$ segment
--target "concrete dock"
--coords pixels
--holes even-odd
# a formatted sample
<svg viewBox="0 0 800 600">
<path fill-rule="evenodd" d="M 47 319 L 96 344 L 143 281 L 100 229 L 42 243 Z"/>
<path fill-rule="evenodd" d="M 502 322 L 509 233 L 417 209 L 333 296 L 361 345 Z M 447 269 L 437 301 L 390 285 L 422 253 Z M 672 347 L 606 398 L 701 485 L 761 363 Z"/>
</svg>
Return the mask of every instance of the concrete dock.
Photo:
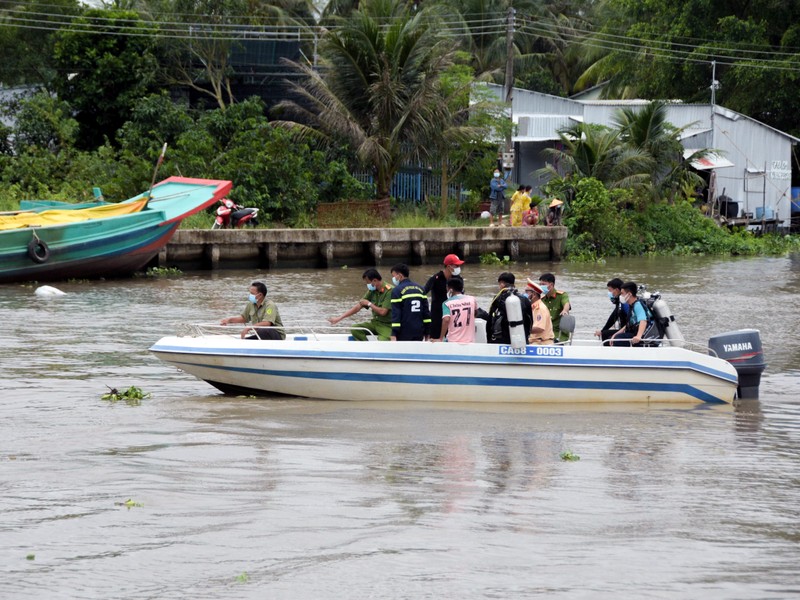
<svg viewBox="0 0 800 600">
<path fill-rule="evenodd" d="M 455 253 L 468 262 L 477 263 L 482 254 L 495 252 L 498 257 L 508 256 L 513 260 L 558 260 L 562 257 L 568 229 L 562 226 L 555 227 L 537 226 L 533 227 L 481 227 L 394 229 L 300 229 L 178 230 L 168 245 L 158 254 L 156 266 L 190 269 L 257 268 L 263 269 L 300 267 L 333 268 L 345 265 L 386 266 L 401 262 L 411 265 L 439 263 L 446 254 Z"/>
</svg>

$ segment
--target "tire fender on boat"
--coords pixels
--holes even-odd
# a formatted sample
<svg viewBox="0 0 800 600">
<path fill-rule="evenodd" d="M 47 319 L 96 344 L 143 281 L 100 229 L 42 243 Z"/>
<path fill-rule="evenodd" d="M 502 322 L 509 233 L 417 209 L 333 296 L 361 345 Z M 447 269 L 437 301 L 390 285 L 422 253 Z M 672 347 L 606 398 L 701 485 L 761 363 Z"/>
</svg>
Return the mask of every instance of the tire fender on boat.
<svg viewBox="0 0 800 600">
<path fill-rule="evenodd" d="M 50 251 L 47 243 L 35 236 L 30 241 L 27 247 L 27 252 L 30 258 L 35 262 L 40 264 L 46 262 L 50 256 Z"/>
</svg>

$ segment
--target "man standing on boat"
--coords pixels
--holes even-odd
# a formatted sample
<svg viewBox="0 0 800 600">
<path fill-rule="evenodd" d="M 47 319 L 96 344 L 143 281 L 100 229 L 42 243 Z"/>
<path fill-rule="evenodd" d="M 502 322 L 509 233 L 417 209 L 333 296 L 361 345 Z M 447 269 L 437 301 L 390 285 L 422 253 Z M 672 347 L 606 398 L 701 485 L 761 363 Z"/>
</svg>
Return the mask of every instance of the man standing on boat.
<svg viewBox="0 0 800 600">
<path fill-rule="evenodd" d="M 503 272 L 498 278 L 498 283 L 500 290 L 493 300 L 489 310 L 489 319 L 486 326 L 487 339 L 488 343 L 501 344 L 511 344 L 510 324 L 506 310 L 506 302 L 511 295 L 519 297 L 524 333 L 523 345 L 530 335 L 533 317 L 531 303 L 527 296 L 514 289 L 515 277 L 511 272 Z"/>
<path fill-rule="evenodd" d="M 392 281 L 395 286 L 391 291 L 392 341 L 420 341 L 429 339 L 431 321 L 427 295 L 424 292 L 423 288 L 409 279 L 409 269 L 407 265 L 401 263 L 391 267 Z"/>
<path fill-rule="evenodd" d="M 240 315 L 222 319 L 220 322 L 222 326 L 238 323 L 249 324 L 241 331 L 241 337 L 245 339 L 259 339 L 280 340 L 285 339 L 285 332 L 281 329 L 282 325 L 277 306 L 272 301 L 267 299 L 267 286 L 262 282 L 252 282 L 249 291 L 248 302 Z"/>
<path fill-rule="evenodd" d="M 380 273 L 374 268 L 365 270 L 362 277 L 368 290 L 356 305 L 338 317 L 332 317 L 327 320 L 334 326 L 345 318 L 353 315 L 364 309 L 370 311 L 372 318 L 369 322 L 355 324 L 350 333 L 356 341 L 366 341 L 369 332 L 377 336 L 380 341 L 389 341 L 392 334 L 391 309 L 391 294 L 392 286 L 383 282 Z"/>
<path fill-rule="evenodd" d="M 441 324 L 440 335 L 438 339 L 431 339 L 432 342 L 443 341 L 458 343 L 473 343 L 475 339 L 475 321 L 478 308 L 476 299 L 472 296 L 464 295 L 464 283 L 460 277 L 453 277 L 447 281 L 448 299 L 442 304 L 443 315 Z"/>
<path fill-rule="evenodd" d="M 431 326 L 430 330 L 432 336 L 438 336 L 441 330 L 443 310 L 443 303 L 448 299 L 447 288 L 447 284 L 448 280 L 455 276 L 460 276 L 461 272 L 461 266 L 465 263 L 455 254 L 449 254 L 444 258 L 443 265 L 443 270 L 430 277 L 424 288 L 424 293 L 431 294 L 431 303 L 430 307 L 431 317 Z"/>
<path fill-rule="evenodd" d="M 561 317 L 568 314 L 571 309 L 570 300 L 568 294 L 555 288 L 555 276 L 551 273 L 543 273 L 539 278 L 539 285 L 542 290 L 543 294 L 541 301 L 548 309 L 550 313 L 555 337 L 555 341 L 567 341 L 570 335 L 566 332 L 561 332 L 560 327 Z"/>
</svg>

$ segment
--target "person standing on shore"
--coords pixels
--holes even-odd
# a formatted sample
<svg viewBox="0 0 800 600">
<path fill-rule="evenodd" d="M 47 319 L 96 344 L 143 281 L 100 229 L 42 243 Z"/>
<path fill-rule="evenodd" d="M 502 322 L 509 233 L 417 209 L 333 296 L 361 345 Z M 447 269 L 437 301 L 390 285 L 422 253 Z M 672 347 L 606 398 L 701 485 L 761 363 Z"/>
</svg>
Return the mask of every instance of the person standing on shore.
<svg viewBox="0 0 800 600">
<path fill-rule="evenodd" d="M 522 226 L 522 216 L 525 209 L 525 186 L 520 185 L 517 190 L 512 196 L 510 204 L 510 214 L 509 221 L 511 226 Z M 528 205 L 530 201 L 528 200 Z"/>
<path fill-rule="evenodd" d="M 460 276 L 461 272 L 461 266 L 465 263 L 455 254 L 448 254 L 443 261 L 443 269 L 438 272 L 429 278 L 424 287 L 424 294 L 431 294 L 430 314 L 431 312 L 431 324 L 430 331 L 432 336 L 437 336 L 441 328 L 443 309 L 443 304 L 447 299 L 447 281 L 453 277 Z"/>
<path fill-rule="evenodd" d="M 409 279 L 409 269 L 407 265 L 400 263 L 391 268 L 392 280 L 395 286 L 391 291 L 392 341 L 420 341 L 429 339 L 431 321 L 427 295 L 423 292 L 423 288 Z"/>
<path fill-rule="evenodd" d="M 331 325 L 336 325 L 342 320 L 357 313 L 362 310 L 369 310 L 372 317 L 370 321 L 354 325 L 351 334 L 356 341 L 366 341 L 368 333 L 376 335 L 380 341 L 389 341 L 392 333 L 391 314 L 391 292 L 392 286 L 383 282 L 380 273 L 375 269 L 368 269 L 361 275 L 368 290 L 357 304 L 338 317 L 332 317 L 328 319 Z"/>
<path fill-rule="evenodd" d="M 495 169 L 490 185 L 490 227 L 494 226 L 495 217 L 498 219 L 498 225 L 503 225 L 503 215 L 505 204 L 505 197 L 504 192 L 507 188 L 507 184 L 500 171 Z"/>
</svg>

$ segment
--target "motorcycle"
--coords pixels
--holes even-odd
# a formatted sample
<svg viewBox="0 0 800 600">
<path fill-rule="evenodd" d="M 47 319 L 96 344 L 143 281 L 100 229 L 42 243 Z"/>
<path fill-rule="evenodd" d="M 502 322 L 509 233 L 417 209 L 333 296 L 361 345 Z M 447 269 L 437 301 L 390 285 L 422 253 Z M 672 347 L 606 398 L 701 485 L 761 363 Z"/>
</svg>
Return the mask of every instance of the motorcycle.
<svg viewBox="0 0 800 600">
<path fill-rule="evenodd" d="M 245 208 L 235 203 L 231 200 L 227 198 L 220 199 L 222 205 L 217 208 L 215 221 L 211 229 L 232 228 L 241 228 L 245 226 L 257 226 L 259 208 Z"/>
</svg>

